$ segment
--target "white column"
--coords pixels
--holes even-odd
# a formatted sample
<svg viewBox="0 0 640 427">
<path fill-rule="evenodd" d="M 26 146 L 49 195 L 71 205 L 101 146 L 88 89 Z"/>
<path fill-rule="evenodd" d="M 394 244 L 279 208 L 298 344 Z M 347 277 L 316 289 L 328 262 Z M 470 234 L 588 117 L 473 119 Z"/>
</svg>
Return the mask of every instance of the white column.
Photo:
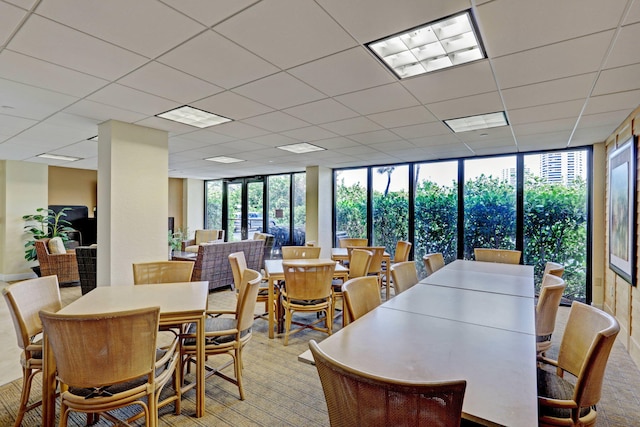
<svg viewBox="0 0 640 427">
<path fill-rule="evenodd" d="M 191 239 L 197 229 L 204 229 L 204 216 L 205 208 L 204 185 L 204 181 L 196 179 L 184 179 L 183 186 L 183 218 L 184 226 L 188 229 Z"/>
<path fill-rule="evenodd" d="M 98 239 L 97 284 L 101 286 L 133 285 L 132 263 L 168 259 L 168 132 L 112 120 L 99 125 L 98 170 Z"/>
<path fill-rule="evenodd" d="M 306 241 L 316 241 L 321 248 L 321 258 L 331 258 L 331 247 L 333 246 L 332 231 L 332 213 L 333 209 L 332 190 L 332 169 L 316 166 L 306 167 Z"/>
</svg>

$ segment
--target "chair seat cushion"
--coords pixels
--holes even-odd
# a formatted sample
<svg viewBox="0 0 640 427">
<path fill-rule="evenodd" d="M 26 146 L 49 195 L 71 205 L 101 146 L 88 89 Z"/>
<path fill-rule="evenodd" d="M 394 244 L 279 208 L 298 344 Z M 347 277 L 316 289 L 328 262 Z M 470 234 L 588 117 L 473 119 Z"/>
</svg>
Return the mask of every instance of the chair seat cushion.
<svg viewBox="0 0 640 427">
<path fill-rule="evenodd" d="M 66 253 L 66 249 L 63 242 L 61 237 L 54 237 L 49 240 L 48 245 L 49 253 L 52 254 L 62 254 Z"/>
<path fill-rule="evenodd" d="M 237 320 L 233 318 L 215 317 L 206 318 L 205 325 L 205 332 L 214 332 L 235 329 L 237 324 Z M 227 343 L 235 340 L 235 334 L 230 334 L 230 335 L 207 337 L 206 342 L 207 345 L 213 345 Z M 191 338 L 188 338 L 183 341 L 186 346 L 191 346 L 195 345 L 195 339 Z M 196 334 L 196 324 L 191 324 L 188 329 L 188 334 Z M 250 328 L 241 332 L 241 338 L 247 335 L 252 330 Z"/>
<path fill-rule="evenodd" d="M 560 377 L 554 372 L 538 368 L 537 374 L 538 395 L 545 397 L 562 400 L 573 400 L 574 386 L 568 381 Z M 539 416 L 548 416 L 560 418 L 571 418 L 571 413 L 570 409 L 552 408 L 540 405 L 539 412 Z M 580 417 L 584 417 L 591 411 L 590 407 L 580 409 Z"/>
</svg>

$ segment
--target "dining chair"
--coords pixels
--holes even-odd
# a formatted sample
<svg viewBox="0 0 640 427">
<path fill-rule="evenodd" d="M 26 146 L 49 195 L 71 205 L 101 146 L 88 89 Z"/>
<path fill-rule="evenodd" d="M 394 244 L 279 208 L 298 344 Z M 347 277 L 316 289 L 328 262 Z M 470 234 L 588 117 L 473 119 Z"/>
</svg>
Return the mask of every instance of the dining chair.
<svg viewBox="0 0 640 427">
<path fill-rule="evenodd" d="M 12 319 L 16 333 L 18 347 L 22 350 L 20 361 L 22 368 L 22 388 L 18 413 L 15 421 L 14 426 L 20 426 L 26 412 L 31 410 L 41 405 L 41 400 L 29 405 L 30 390 L 35 375 L 42 371 L 42 341 L 39 336 L 42 332 L 42 324 L 38 315 L 40 309 L 54 312 L 59 310 L 62 306 L 57 276 L 53 275 L 18 282 L 5 287 L 2 291 Z"/>
<path fill-rule="evenodd" d="M 412 242 L 406 241 L 401 240 L 396 243 L 393 260 L 391 260 L 391 264 L 408 261 L 410 252 L 412 246 Z"/>
<path fill-rule="evenodd" d="M 242 279 L 244 273 L 247 268 L 246 258 L 243 251 L 233 253 L 229 254 L 228 258 L 231 265 L 236 291 L 239 294 L 241 287 L 245 285 Z M 269 290 L 268 281 L 262 280 L 259 285 L 258 293 L 256 299 L 256 303 L 264 303 L 264 313 L 253 316 L 256 318 L 265 318 L 268 314 L 268 294 Z M 277 297 L 278 294 L 278 290 L 277 286 L 274 286 L 274 292 Z"/>
<path fill-rule="evenodd" d="M 380 288 L 384 284 L 382 279 L 384 274 L 383 265 L 384 258 L 385 248 L 384 246 L 364 246 L 360 247 L 349 247 L 347 248 L 349 255 L 354 248 L 366 250 L 373 254 L 369 268 L 368 275 L 376 276 L 378 280 Z M 386 286 L 388 292 L 391 286 Z M 387 295 L 388 300 L 389 295 Z"/>
<path fill-rule="evenodd" d="M 565 269 L 563 265 L 555 262 L 548 261 L 547 263 L 546 261 L 545 268 L 543 274 L 543 278 L 548 274 L 550 274 L 562 278 Z"/>
<path fill-rule="evenodd" d="M 550 274 L 546 274 L 543 279 L 541 290 L 536 306 L 535 312 L 536 328 L 536 350 L 538 355 L 543 355 L 551 346 L 551 339 L 555 326 L 557 313 L 562 296 L 566 287 L 565 281 L 561 278 Z"/>
<path fill-rule="evenodd" d="M 331 426 L 373 426 L 396 425 L 453 427 L 460 427 L 463 401 L 466 388 L 466 381 L 462 379 L 458 380 L 426 382 L 411 380 L 399 380 L 376 376 L 370 373 L 359 371 L 332 358 L 319 347 L 315 340 L 311 340 L 309 346 L 312 353 L 324 393 Z"/>
<path fill-rule="evenodd" d="M 294 260 L 284 260 L 282 264 L 285 279 L 284 286 L 281 290 L 281 302 L 285 315 L 285 329 L 284 346 L 288 345 L 290 335 L 308 328 L 320 331 L 332 335 L 332 280 L 336 265 L 336 261 L 320 261 L 313 263 L 298 263 Z M 314 313 L 325 313 L 310 323 L 293 322 L 292 318 L 295 312 Z M 301 327 L 291 331 L 292 323 Z M 321 322 L 325 323 L 324 329 L 317 324 Z"/>
<path fill-rule="evenodd" d="M 367 246 L 368 244 L 368 239 L 364 238 L 343 238 L 339 239 L 339 247 L 342 248 L 346 248 L 350 246 Z"/>
<path fill-rule="evenodd" d="M 177 283 L 191 281 L 194 265 L 194 261 L 154 261 L 152 262 L 133 263 L 133 276 L 135 285 L 146 284 Z"/>
<path fill-rule="evenodd" d="M 370 264 L 373 256 L 372 252 L 361 249 L 353 249 L 350 254 L 348 279 L 365 276 L 368 274 Z M 335 313 L 337 311 L 337 302 L 341 300 L 343 301 L 342 317 L 342 326 L 345 326 L 348 322 L 348 314 L 344 309 L 344 301 L 342 289 L 343 283 L 340 279 L 333 282 L 332 288 L 333 302 L 332 308 L 333 310 L 333 318 L 337 317 Z"/>
<path fill-rule="evenodd" d="M 282 260 L 289 259 L 318 259 L 320 256 L 321 248 L 316 246 L 281 246 Z"/>
<path fill-rule="evenodd" d="M 427 275 L 428 276 L 432 274 L 441 268 L 445 265 L 443 254 L 439 252 L 427 254 L 423 256 L 423 260 Z"/>
<path fill-rule="evenodd" d="M 242 275 L 242 283 L 239 289 L 235 310 L 208 310 L 205 322 L 205 356 L 226 355 L 231 356 L 231 361 L 215 368 L 206 365 L 207 373 L 206 378 L 216 375 L 238 386 L 240 400 L 245 400 L 245 395 L 242 376 L 243 362 L 242 356 L 244 348 L 251 339 L 255 308 L 259 286 L 263 276 L 257 271 L 247 268 Z M 192 324 L 184 335 L 181 348 L 183 364 L 187 365 L 195 361 L 197 351 L 196 346 L 196 325 Z M 234 376 L 232 377 L 221 371 L 230 365 L 234 366 Z M 185 372 L 186 366 L 181 371 Z M 194 382 L 191 387 L 195 386 Z"/>
<path fill-rule="evenodd" d="M 393 264 L 391 267 L 391 274 L 395 295 L 405 291 L 418 283 L 417 271 L 415 261 L 407 261 Z"/>
<path fill-rule="evenodd" d="M 350 279 L 342 285 L 342 290 L 344 298 L 345 312 L 345 326 L 358 319 L 382 303 L 377 279 L 373 276 L 365 276 Z"/>
<path fill-rule="evenodd" d="M 560 345 L 557 361 L 544 357 L 537 359 L 545 364 L 537 369 L 538 387 L 539 426 L 595 426 L 597 416 L 596 405 L 600 400 L 604 375 L 610 352 L 620 328 L 616 318 L 592 306 L 573 301 Z M 571 381 L 564 378 L 564 372 L 571 374 Z"/>
<path fill-rule="evenodd" d="M 67 315 L 40 310 L 40 317 L 56 362 L 57 376 L 62 391 L 60 395 L 60 426 L 66 426 L 69 415 L 73 411 L 91 414 L 99 414 L 117 424 L 121 422 L 110 411 L 125 407 L 138 406 L 143 410 L 128 419 L 127 423 L 144 416 L 146 426 L 157 426 L 158 407 L 174 401 L 178 414 L 181 395 L 177 385 L 172 396 L 160 403 L 159 398 L 164 387 L 173 377 L 175 385 L 179 384 L 176 377 L 176 369 L 180 356 L 178 349 L 179 338 L 175 335 L 173 341 L 158 349 L 159 307 L 148 307 L 134 310 L 86 315 Z"/>
<path fill-rule="evenodd" d="M 480 248 L 474 248 L 475 261 L 514 264 L 519 264 L 521 257 L 521 251 L 517 250 L 500 249 Z"/>
</svg>

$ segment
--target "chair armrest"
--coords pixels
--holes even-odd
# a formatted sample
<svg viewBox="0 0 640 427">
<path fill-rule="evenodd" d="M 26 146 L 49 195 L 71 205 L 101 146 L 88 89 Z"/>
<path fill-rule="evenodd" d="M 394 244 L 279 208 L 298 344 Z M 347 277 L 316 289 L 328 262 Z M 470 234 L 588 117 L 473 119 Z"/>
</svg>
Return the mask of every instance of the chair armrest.
<svg viewBox="0 0 640 427">
<path fill-rule="evenodd" d="M 184 240 L 181 243 L 181 249 L 183 252 L 185 251 L 187 246 L 191 246 L 195 245 L 195 237 L 194 239 Z"/>
</svg>

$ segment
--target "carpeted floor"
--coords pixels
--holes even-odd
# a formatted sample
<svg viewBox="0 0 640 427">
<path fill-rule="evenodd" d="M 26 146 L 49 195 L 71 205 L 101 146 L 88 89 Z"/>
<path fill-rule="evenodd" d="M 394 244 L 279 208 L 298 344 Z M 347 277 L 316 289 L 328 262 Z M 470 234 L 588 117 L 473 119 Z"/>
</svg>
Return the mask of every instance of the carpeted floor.
<svg viewBox="0 0 640 427">
<path fill-rule="evenodd" d="M 297 361 L 297 356 L 308 348 L 309 339 L 323 340 L 326 336 L 320 332 L 308 331 L 292 336 L 288 347 L 283 346 L 281 337 L 270 341 L 267 337 L 267 321 L 256 319 L 254 335 L 244 354 L 244 373 L 246 401 L 239 401 L 237 387 L 217 377 L 208 378 L 206 389 L 206 415 L 200 419 L 190 416 L 195 413 L 195 391 L 190 391 L 183 398 L 181 416 L 174 415 L 172 405 L 162 409 L 159 426 L 329 426 L 324 397 L 315 367 Z M 616 343 L 609 362 L 601 402 L 598 406 L 598 427 L 617 427 L 640 426 L 640 373 L 621 344 Z M 17 380 L 0 387 L 0 426 L 11 426 L 15 418 L 22 380 Z M 235 303 L 235 295 L 228 290 L 209 294 L 209 308 L 232 307 Z M 27 414 L 22 426 L 41 426 L 40 410 L 36 409 Z M 80 288 L 62 288 L 63 301 L 67 304 L 80 296 Z M 568 311 L 564 306 L 560 311 L 554 341 L 559 341 Z M 39 398 L 40 376 L 37 376 L 32 393 L 32 400 Z M 70 426 L 85 426 L 84 417 L 74 416 Z M 208 363 L 215 367 L 216 359 L 211 359 Z M 111 425 L 105 421 L 101 421 L 98 426 Z M 335 325 L 338 329 L 341 321 L 336 321 Z M 136 425 L 143 425 L 143 421 L 138 421 Z"/>
</svg>

